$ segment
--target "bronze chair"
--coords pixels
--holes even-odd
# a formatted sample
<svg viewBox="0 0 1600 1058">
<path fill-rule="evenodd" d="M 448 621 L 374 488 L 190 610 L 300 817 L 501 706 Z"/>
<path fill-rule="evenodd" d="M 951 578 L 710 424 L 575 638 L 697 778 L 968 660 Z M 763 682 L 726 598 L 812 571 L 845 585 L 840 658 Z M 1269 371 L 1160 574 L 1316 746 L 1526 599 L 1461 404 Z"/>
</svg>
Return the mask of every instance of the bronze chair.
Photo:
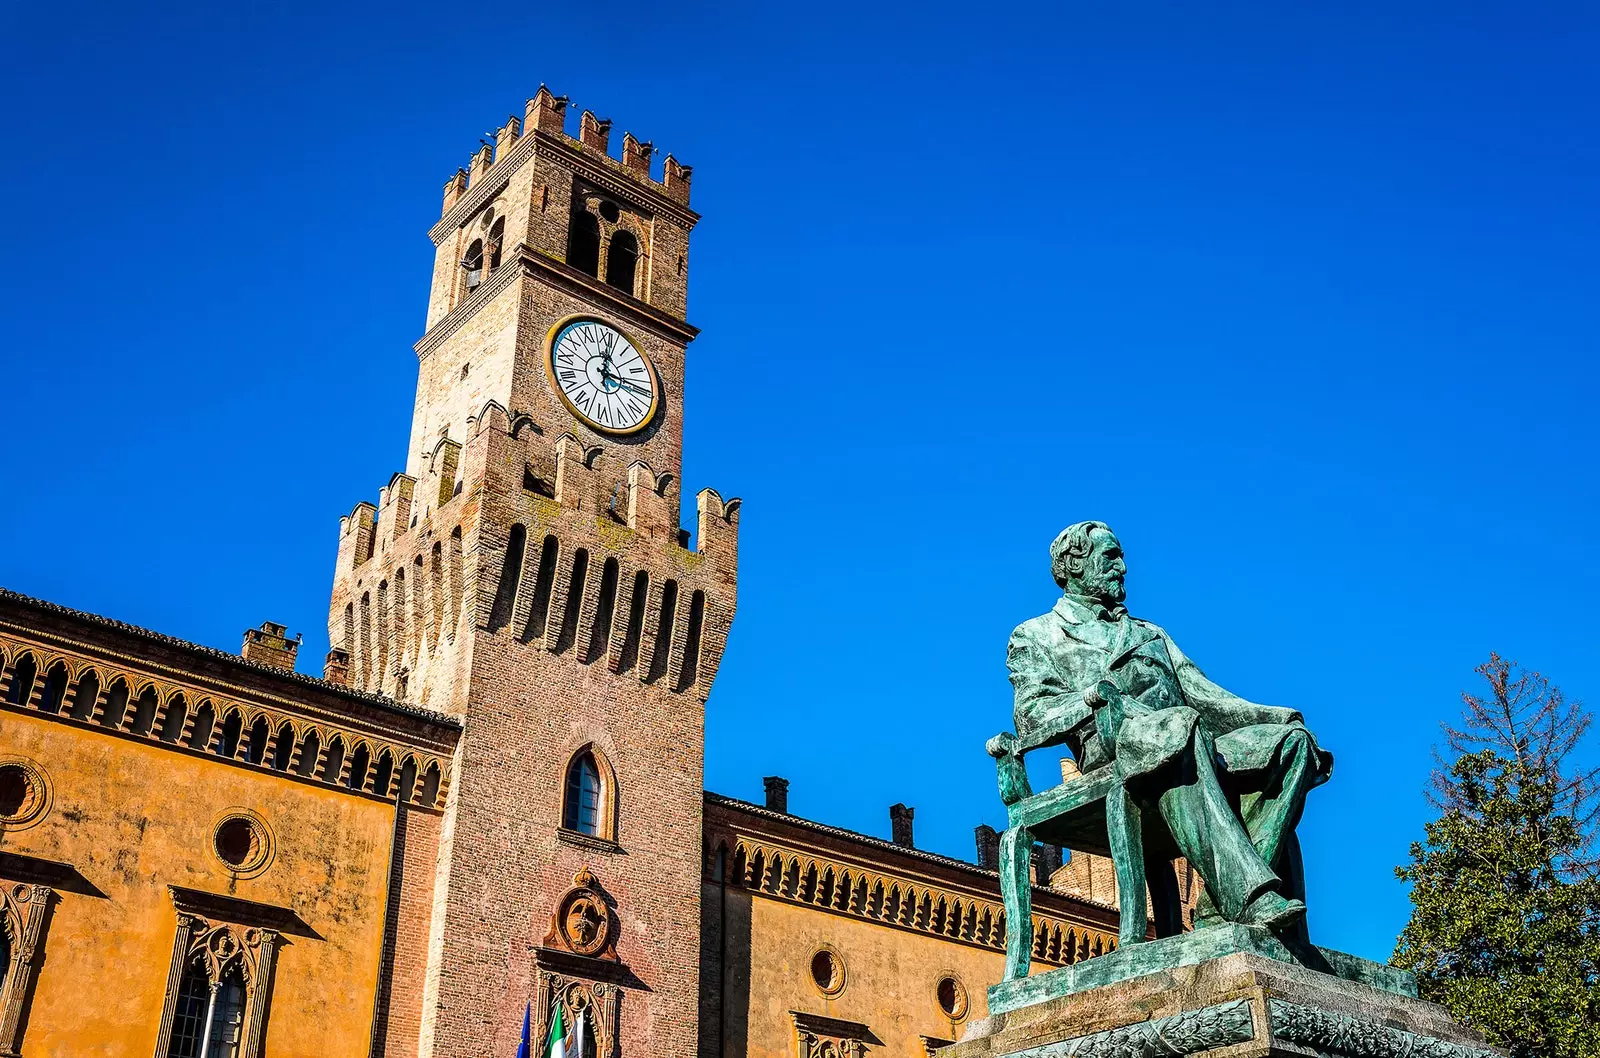
<svg viewBox="0 0 1600 1058">
<path fill-rule="evenodd" d="M 1150 829 L 1143 826 L 1141 805 L 1125 788 L 1114 767 L 1109 764 L 1077 776 L 1041 793 L 1033 794 L 1022 760 L 1028 751 L 1066 743 L 1067 730 L 1044 730 L 1031 733 L 1025 741 L 1006 731 L 989 740 L 986 751 L 997 760 L 1001 798 L 1007 807 L 1008 824 L 1000 843 L 1000 878 L 1007 923 L 1007 981 L 1028 976 L 1033 948 L 1030 858 L 1035 839 L 1112 859 L 1116 875 L 1120 921 L 1119 946 L 1147 940 L 1149 914 L 1153 910 L 1155 937 L 1173 936 L 1182 930 L 1181 905 L 1173 860 L 1180 854 L 1159 817 Z M 1122 697 L 1111 683 L 1103 681 L 1083 693 L 1100 739 L 1113 758 L 1124 709 Z"/>
</svg>

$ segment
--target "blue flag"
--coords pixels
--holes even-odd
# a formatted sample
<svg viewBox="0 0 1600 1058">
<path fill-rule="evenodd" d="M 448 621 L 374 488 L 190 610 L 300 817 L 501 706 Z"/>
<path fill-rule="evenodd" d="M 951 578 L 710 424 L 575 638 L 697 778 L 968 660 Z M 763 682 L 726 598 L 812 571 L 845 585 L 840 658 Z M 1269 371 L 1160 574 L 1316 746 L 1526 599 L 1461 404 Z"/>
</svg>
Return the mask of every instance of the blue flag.
<svg viewBox="0 0 1600 1058">
<path fill-rule="evenodd" d="M 524 1024 L 522 1030 L 520 1043 L 515 1058 L 532 1058 L 530 1053 L 531 1009 L 531 1001 L 525 1008 Z"/>
</svg>

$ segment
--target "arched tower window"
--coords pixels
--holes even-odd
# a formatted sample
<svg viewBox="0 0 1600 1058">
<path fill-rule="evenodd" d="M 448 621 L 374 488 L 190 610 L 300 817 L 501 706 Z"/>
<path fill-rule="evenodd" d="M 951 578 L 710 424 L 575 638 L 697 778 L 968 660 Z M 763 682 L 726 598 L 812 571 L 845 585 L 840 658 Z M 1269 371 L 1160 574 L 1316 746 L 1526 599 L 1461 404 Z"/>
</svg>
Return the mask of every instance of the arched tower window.
<svg viewBox="0 0 1600 1058">
<path fill-rule="evenodd" d="M 605 282 L 632 295 L 634 291 L 635 274 L 638 255 L 638 242 L 631 232 L 624 230 L 618 230 L 610 237 Z"/>
<path fill-rule="evenodd" d="M 491 227 L 485 250 L 487 261 L 487 269 L 491 274 L 499 269 L 502 263 L 505 222 L 503 217 L 496 220 Z"/>
<path fill-rule="evenodd" d="M 484 245 L 482 239 L 471 242 L 461 262 L 461 267 L 464 273 L 464 290 L 468 295 L 474 291 L 482 284 L 484 277 Z"/>
<path fill-rule="evenodd" d="M 592 753 L 585 751 L 577 756 L 569 766 L 566 778 L 562 825 L 565 829 L 592 836 L 600 836 L 602 790 L 599 772 Z"/>
<path fill-rule="evenodd" d="M 598 276 L 599 263 L 600 235 L 598 219 L 580 204 L 570 218 L 567 263 L 574 268 L 593 276 Z"/>
</svg>

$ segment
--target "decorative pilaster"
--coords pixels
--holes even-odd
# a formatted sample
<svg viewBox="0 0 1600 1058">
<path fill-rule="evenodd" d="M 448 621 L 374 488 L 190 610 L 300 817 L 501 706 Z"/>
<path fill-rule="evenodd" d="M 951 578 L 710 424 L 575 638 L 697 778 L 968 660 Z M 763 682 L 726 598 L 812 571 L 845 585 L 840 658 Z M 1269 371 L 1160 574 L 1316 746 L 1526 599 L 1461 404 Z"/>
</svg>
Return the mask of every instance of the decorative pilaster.
<svg viewBox="0 0 1600 1058">
<path fill-rule="evenodd" d="M 281 942 L 281 935 L 271 930 L 259 930 L 260 941 L 256 961 L 256 972 L 248 986 L 246 1033 L 241 1048 L 241 1058 L 259 1058 L 265 1035 L 265 1018 L 276 955 Z"/>
<path fill-rule="evenodd" d="M 56 894 L 51 887 L 38 884 L 6 884 L 0 892 L 0 911 L 14 940 L 10 965 L 6 968 L 4 984 L 0 988 L 0 1058 L 19 1058 L 21 1015 L 37 974 L 48 916 Z"/>
</svg>

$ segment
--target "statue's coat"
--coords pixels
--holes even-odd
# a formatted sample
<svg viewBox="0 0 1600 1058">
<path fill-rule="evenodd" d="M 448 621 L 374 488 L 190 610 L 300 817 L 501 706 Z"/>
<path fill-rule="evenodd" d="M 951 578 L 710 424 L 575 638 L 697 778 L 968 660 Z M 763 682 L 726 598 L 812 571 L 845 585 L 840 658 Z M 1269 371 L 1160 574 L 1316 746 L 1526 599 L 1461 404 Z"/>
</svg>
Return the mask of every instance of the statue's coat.
<svg viewBox="0 0 1600 1058">
<path fill-rule="evenodd" d="M 1083 692 L 1108 679 L 1132 705 L 1116 737 L 1115 765 L 1125 777 L 1144 775 L 1186 755 L 1199 727 L 1212 737 L 1229 773 L 1237 774 L 1267 767 L 1290 731 L 1304 728 L 1302 714 L 1289 708 L 1253 704 L 1210 681 L 1159 626 L 1126 615 L 1110 626 L 1115 632 L 1106 645 L 1106 627 L 1085 628 L 1087 622 L 1099 621 L 1093 610 L 1071 596 L 1063 596 L 1050 612 L 1023 623 L 1013 632 L 1008 649 L 1008 664 L 1015 693 L 1015 722 L 1019 743 L 1025 748 L 1067 743 L 1085 772 L 1113 762 L 1095 729 Z M 1318 748 L 1318 783 L 1325 781 L 1332 769 L 1332 756 Z"/>
</svg>

